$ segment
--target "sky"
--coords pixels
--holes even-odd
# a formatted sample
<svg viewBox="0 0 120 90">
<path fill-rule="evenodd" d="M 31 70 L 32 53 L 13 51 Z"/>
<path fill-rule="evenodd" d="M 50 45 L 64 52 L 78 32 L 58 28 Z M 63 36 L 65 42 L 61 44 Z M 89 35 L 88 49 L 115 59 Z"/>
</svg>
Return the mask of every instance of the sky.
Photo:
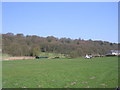
<svg viewBox="0 0 120 90">
<path fill-rule="evenodd" d="M 19 33 L 23 33 L 25 35 L 36 35 L 44 37 L 50 36 L 54 36 L 60 38 L 65 37 L 67 38 L 76 39 L 80 38 L 86 40 L 92 39 L 93 40 L 98 40 L 107 41 L 115 43 L 118 42 L 118 3 L 116 2 L 3 2 L 2 5 L 2 33 L 6 33 L 11 32 L 15 34 Z"/>
</svg>

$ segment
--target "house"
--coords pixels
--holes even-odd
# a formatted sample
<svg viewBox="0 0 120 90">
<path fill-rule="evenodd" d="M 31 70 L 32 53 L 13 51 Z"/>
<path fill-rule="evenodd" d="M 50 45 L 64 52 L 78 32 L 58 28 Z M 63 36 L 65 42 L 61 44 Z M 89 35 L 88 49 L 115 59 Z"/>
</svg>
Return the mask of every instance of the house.
<svg viewBox="0 0 120 90">
<path fill-rule="evenodd" d="M 120 55 L 120 50 L 111 50 L 111 54 L 116 56 Z"/>
<path fill-rule="evenodd" d="M 112 50 L 107 54 L 105 55 L 107 56 L 119 56 L 120 54 L 120 50 Z"/>
</svg>

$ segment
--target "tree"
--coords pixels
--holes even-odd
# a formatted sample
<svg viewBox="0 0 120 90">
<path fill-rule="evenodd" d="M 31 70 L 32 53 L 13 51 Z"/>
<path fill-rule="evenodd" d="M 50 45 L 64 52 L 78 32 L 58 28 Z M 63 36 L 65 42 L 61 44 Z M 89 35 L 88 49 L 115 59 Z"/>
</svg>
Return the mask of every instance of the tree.
<svg viewBox="0 0 120 90">
<path fill-rule="evenodd" d="M 80 38 L 78 39 L 62 38 L 59 39 L 55 37 L 51 36 L 46 37 L 41 37 L 34 35 L 28 35 L 24 36 L 23 34 L 19 34 L 15 35 L 12 33 L 8 33 L 6 34 L 2 34 L 2 52 L 6 54 L 9 54 L 15 56 L 39 56 L 41 52 L 42 52 L 59 53 L 68 56 L 68 55 L 72 57 L 77 57 L 84 56 L 86 54 L 105 54 L 109 51 L 113 49 L 118 49 L 118 44 L 116 43 L 112 43 L 104 41 L 82 40 Z"/>
<path fill-rule="evenodd" d="M 38 47 L 34 47 L 32 51 L 32 56 L 39 56 L 40 54 L 40 48 Z"/>
</svg>

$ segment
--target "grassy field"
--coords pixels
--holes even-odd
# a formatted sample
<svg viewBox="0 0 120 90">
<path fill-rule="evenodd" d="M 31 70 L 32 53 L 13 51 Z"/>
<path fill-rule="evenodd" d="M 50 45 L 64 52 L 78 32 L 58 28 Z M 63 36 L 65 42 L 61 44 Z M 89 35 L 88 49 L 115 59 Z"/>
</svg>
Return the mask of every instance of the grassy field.
<svg viewBox="0 0 120 90">
<path fill-rule="evenodd" d="M 11 56 L 7 54 L 4 54 L 0 53 L 0 55 L 3 59 L 8 58 Z"/>
<path fill-rule="evenodd" d="M 118 85 L 118 61 L 117 57 L 101 57 L 102 58 L 83 59 L 85 58 L 67 59 L 44 59 L 26 60 L 19 60 L 7 61 L 3 61 L 3 78 L 2 85 L 3 83 L 3 88 L 114 88 L 118 86 L 117 83 Z"/>
<path fill-rule="evenodd" d="M 50 58 L 58 57 L 65 58 L 64 54 L 52 53 L 41 52 L 39 55 L 40 56 L 46 56 Z"/>
</svg>

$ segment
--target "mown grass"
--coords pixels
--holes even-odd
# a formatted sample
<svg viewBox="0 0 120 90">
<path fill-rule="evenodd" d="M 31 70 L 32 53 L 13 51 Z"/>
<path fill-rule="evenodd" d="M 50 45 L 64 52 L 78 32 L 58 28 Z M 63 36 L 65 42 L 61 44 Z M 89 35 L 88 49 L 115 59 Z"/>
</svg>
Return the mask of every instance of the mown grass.
<svg viewBox="0 0 120 90">
<path fill-rule="evenodd" d="M 70 59 L 44 59 L 26 60 L 21 60 L 7 61 L 3 61 L 3 78 L 2 85 L 3 83 L 3 88 L 113 88 L 117 87 L 118 81 L 118 61 L 117 57 L 103 57 L 99 58 L 87 59 L 82 58 Z"/>
</svg>

